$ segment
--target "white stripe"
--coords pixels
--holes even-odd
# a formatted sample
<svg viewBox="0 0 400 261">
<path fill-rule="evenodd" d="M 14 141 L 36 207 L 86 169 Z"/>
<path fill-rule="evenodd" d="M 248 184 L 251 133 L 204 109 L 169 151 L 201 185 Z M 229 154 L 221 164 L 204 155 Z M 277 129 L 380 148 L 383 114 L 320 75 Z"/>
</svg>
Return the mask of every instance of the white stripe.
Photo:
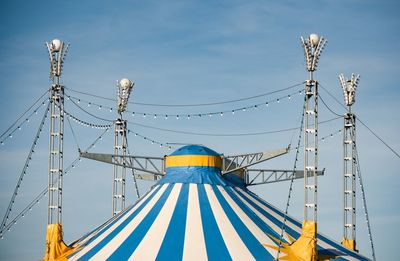
<svg viewBox="0 0 400 261">
<path fill-rule="evenodd" d="M 182 184 L 178 183 L 174 185 L 174 186 L 169 196 L 161 210 L 157 216 L 155 220 L 147 232 L 145 236 L 130 257 L 129 260 L 155 260 L 159 251 L 167 230 L 168 226 L 170 222 L 181 190 Z"/>
<path fill-rule="evenodd" d="M 183 260 L 208 260 L 207 255 L 205 242 L 204 238 L 202 222 L 198 194 L 198 188 L 197 184 L 190 184 L 189 187 L 188 203 L 186 223 L 185 233 L 185 237 L 183 255 Z"/>
<path fill-rule="evenodd" d="M 233 189 L 234 192 L 243 203 L 248 207 L 260 218 L 274 231 L 279 235 L 280 235 L 281 231 L 281 227 L 278 226 L 273 222 L 261 213 L 256 209 L 249 203 L 239 194 Z M 290 241 L 287 235 L 285 233 L 284 235 L 284 239 L 288 242 L 290 242 Z M 242 193 L 248 197 L 248 196 L 245 191 Z M 273 243 L 276 245 L 278 245 L 278 243 Z"/>
<path fill-rule="evenodd" d="M 260 243 L 260 244 L 264 246 L 264 244 L 273 245 L 275 244 L 273 240 L 264 233 L 249 217 L 237 204 L 231 197 L 222 187 L 218 187 L 218 188 L 230 206 L 249 230 L 256 238 Z M 269 248 L 265 249 L 273 256 L 271 257 L 276 257 L 277 253 L 277 251 L 273 249 Z"/>
<path fill-rule="evenodd" d="M 214 215 L 217 224 L 230 255 L 233 260 L 255 260 L 251 253 L 243 242 L 228 218 L 218 200 L 211 186 L 205 183 L 204 187 Z"/>
<path fill-rule="evenodd" d="M 249 199 L 254 203 L 265 211 L 272 216 L 278 220 L 278 221 L 283 222 L 283 218 L 282 216 L 278 214 L 270 208 L 265 206 L 265 205 L 260 203 L 259 201 L 255 199 L 247 192 L 241 189 L 243 195 Z M 297 232 L 301 234 L 301 227 L 298 226 L 294 224 L 288 220 L 286 220 L 286 225 L 291 228 Z M 274 229 L 279 235 L 281 231 L 281 228 L 274 224 L 273 230 Z M 264 216 L 264 215 L 257 211 L 260 214 L 258 215 Z M 242 201 L 246 202 L 245 200 Z M 273 222 L 271 221 L 270 221 L 271 223 Z"/>
<path fill-rule="evenodd" d="M 164 184 L 157 193 L 144 207 L 129 223 L 126 227 L 122 230 L 95 255 L 94 254 L 93 259 L 100 260 L 106 260 L 109 256 L 113 254 L 116 249 L 125 241 L 132 232 L 141 222 L 163 194 L 168 185 L 169 184 Z"/>
<path fill-rule="evenodd" d="M 247 192 L 242 189 L 239 190 L 241 190 L 243 195 L 244 195 L 257 205 L 277 219 L 281 222 L 283 222 L 283 217 L 275 212 L 274 210 L 262 204 L 257 200 L 250 196 L 248 192 Z M 318 239 L 317 244 L 322 247 L 326 249 L 335 249 L 339 250 L 332 245 L 325 241 L 321 239 Z M 287 226 L 301 234 L 301 227 L 299 227 L 293 223 L 288 220 L 286 222 L 286 226 Z M 354 261 L 359 260 L 353 257 L 346 255 L 347 256 L 342 256 L 340 257 L 349 260 L 354 260 Z M 260 217 L 265 217 L 261 213 L 256 210 L 257 212 Z M 279 233 L 275 228 L 274 230 L 278 232 L 280 235 L 281 229 L 280 227 L 279 229 Z M 246 201 L 243 202 L 247 203 Z"/>
<path fill-rule="evenodd" d="M 106 237 L 113 231 L 121 224 L 138 208 L 146 201 L 148 197 L 154 193 L 158 186 L 153 189 L 153 191 L 149 193 L 137 204 L 127 213 L 115 223 L 105 231 L 97 238 L 72 257 L 71 256 L 71 260 L 76 260 L 78 259 L 88 252 Z"/>
</svg>

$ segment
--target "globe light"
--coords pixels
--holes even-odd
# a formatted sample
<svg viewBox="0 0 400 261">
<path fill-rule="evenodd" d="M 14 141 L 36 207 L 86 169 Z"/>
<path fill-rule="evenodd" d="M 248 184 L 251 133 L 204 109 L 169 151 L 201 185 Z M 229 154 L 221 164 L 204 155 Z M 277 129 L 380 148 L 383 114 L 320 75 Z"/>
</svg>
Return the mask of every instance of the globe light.
<svg viewBox="0 0 400 261">
<path fill-rule="evenodd" d="M 313 33 L 311 34 L 310 34 L 309 38 L 311 45 L 315 47 L 316 46 L 318 45 L 319 41 L 319 36 L 317 34 Z"/>
<path fill-rule="evenodd" d="M 134 85 L 134 83 L 128 79 L 126 78 L 120 79 L 122 80 L 117 81 L 117 86 L 118 106 L 118 111 L 120 114 L 124 112 L 126 108 L 131 91 Z"/>
<path fill-rule="evenodd" d="M 131 81 L 129 79 L 125 78 L 124 78 L 120 80 L 120 84 L 122 88 L 127 89 L 132 87 L 130 86 L 133 86 Z"/>
<path fill-rule="evenodd" d="M 54 52 L 59 52 L 61 48 L 61 44 L 62 44 L 61 40 L 57 39 L 55 39 L 51 41 L 51 51 Z"/>
</svg>

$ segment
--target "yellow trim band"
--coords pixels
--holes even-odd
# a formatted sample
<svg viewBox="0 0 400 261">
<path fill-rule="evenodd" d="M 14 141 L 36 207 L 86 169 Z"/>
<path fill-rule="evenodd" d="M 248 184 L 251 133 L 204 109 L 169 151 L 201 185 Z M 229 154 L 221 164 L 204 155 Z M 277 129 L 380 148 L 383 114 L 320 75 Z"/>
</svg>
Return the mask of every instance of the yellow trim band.
<svg viewBox="0 0 400 261">
<path fill-rule="evenodd" d="M 198 155 L 180 155 L 178 156 L 168 156 L 167 155 L 165 165 L 166 163 L 166 168 L 170 167 L 193 166 L 201 166 L 216 167 L 221 168 L 222 164 L 222 161 L 220 156 Z"/>
</svg>

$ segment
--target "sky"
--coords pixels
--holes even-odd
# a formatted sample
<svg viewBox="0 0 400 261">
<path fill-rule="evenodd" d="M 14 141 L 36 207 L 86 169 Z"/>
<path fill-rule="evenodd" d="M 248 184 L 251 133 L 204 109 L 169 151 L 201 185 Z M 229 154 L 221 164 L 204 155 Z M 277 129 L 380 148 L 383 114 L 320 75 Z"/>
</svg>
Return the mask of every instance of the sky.
<svg viewBox="0 0 400 261">
<path fill-rule="evenodd" d="M 116 98 L 116 80 L 126 77 L 135 83 L 125 117 L 131 132 L 128 136 L 130 154 L 160 156 L 169 154 L 181 145 L 171 145 L 171 151 L 158 143 L 202 144 L 226 155 L 231 155 L 277 149 L 297 144 L 298 130 L 271 132 L 299 127 L 304 96 L 297 94 L 304 87 L 300 84 L 308 78 L 300 38 L 315 32 L 329 40 L 314 75 L 320 84 L 320 96 L 327 104 L 319 103 L 319 121 L 326 121 L 344 113 L 342 92 L 338 79 L 339 72 L 349 77 L 353 72 L 361 75 L 352 112 L 396 152 L 400 153 L 400 140 L 397 132 L 400 128 L 398 76 L 400 72 L 400 32 L 399 3 L 395 1 L 242 1 L 15 1 L 4 0 L 0 12 L 0 131 L 4 145 L 0 146 L 0 218 L 4 216 L 45 110 L 40 104 L 36 114 L 31 112 L 21 118 L 24 123 L 9 138 L 7 129 L 50 87 L 48 54 L 44 42 L 57 38 L 71 44 L 64 65 L 62 82 L 66 88 L 65 93 L 91 114 L 86 113 L 69 100 L 65 100 L 65 110 L 80 120 L 94 124 L 103 125 L 116 118 L 115 102 L 93 96 Z M 359 122 L 357 122 L 357 147 L 377 260 L 395 260 L 400 223 L 400 211 L 398 196 L 400 159 Z M 65 242 L 69 244 L 111 217 L 112 166 L 83 159 L 63 179 L 63 226 Z M 319 179 L 318 230 L 339 242 L 342 237 L 342 133 L 343 120 L 339 118 L 319 126 L 319 137 L 329 137 L 319 142 L 319 169 L 326 168 L 325 175 Z M 47 218 L 47 198 L 43 199 L 5 234 L 0 243 L 0 260 L 41 259 L 44 255 Z M 48 160 L 48 125 L 46 121 L 11 212 L 12 219 L 47 186 Z M 78 148 L 85 150 L 103 131 L 65 121 L 65 169 L 78 155 Z M 289 183 L 283 182 L 250 188 L 256 193 L 279 208 L 284 209 L 288 195 Z M 372 256 L 360 193 L 358 188 L 357 201 L 357 245 L 363 255 Z M 301 221 L 303 204 L 303 182 L 296 180 L 288 213 Z M 293 149 L 289 154 L 261 164 L 260 168 L 293 169 L 295 154 Z M 91 151 L 105 153 L 113 153 L 113 132 L 109 130 Z M 137 103 L 178 105 L 212 103 L 236 100 L 255 96 L 260 97 L 215 105 L 167 107 L 141 105 Z M 127 200 L 130 205 L 136 201 L 132 177 L 127 178 Z M 144 193 L 155 183 L 138 181 L 140 193 Z M 304 168 L 300 152 L 298 168 Z M 270 95 L 264 94 L 293 87 Z M 213 116 L 195 117 L 202 113 Z"/>
</svg>

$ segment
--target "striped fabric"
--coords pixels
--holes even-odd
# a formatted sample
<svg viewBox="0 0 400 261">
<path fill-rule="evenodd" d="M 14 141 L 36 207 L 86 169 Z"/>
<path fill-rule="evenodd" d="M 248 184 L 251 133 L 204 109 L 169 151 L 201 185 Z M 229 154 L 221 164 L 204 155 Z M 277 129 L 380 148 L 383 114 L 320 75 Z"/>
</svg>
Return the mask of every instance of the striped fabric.
<svg viewBox="0 0 400 261">
<path fill-rule="evenodd" d="M 205 183 L 200 179 L 187 179 L 179 180 L 179 175 L 167 182 L 161 182 L 153 187 L 149 192 L 133 205 L 95 230 L 83 237 L 72 246 L 79 250 L 67 257 L 71 260 L 216 260 L 275 260 L 278 251 L 273 246 L 278 246 L 283 219 L 283 213 L 243 187 L 238 187 L 223 181 L 223 177 L 214 170 L 207 174 L 219 176 L 210 179 Z M 338 260 L 370 260 L 354 252 L 346 249 L 338 243 L 322 235 L 318 235 L 318 251 L 325 255 L 336 256 Z M 290 242 L 291 238 L 299 238 L 301 231 L 301 223 L 288 216 L 286 232 L 282 241 Z"/>
</svg>

